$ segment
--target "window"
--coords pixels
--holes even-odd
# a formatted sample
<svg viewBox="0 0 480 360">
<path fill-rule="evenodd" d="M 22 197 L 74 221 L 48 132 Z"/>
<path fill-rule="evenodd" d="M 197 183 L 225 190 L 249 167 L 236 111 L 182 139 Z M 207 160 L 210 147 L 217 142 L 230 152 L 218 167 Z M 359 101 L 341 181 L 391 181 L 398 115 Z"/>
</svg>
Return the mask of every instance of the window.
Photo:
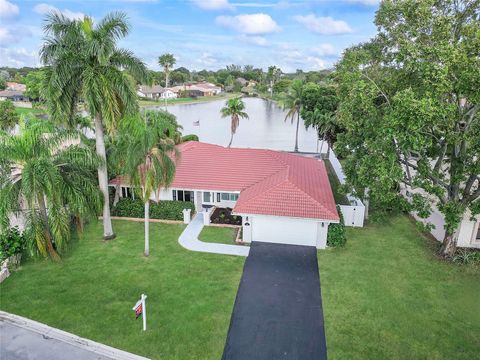
<svg viewBox="0 0 480 360">
<path fill-rule="evenodd" d="M 194 197 L 194 193 L 193 191 L 177 190 L 173 190 L 172 193 L 172 197 L 174 201 L 186 201 L 193 202 Z"/>
<path fill-rule="evenodd" d="M 129 187 L 121 187 L 121 193 L 123 198 L 134 198 L 133 191 L 134 190 Z"/>
<path fill-rule="evenodd" d="M 233 193 L 221 193 L 221 200 L 224 201 L 236 201 L 238 200 L 239 194 Z"/>
<path fill-rule="evenodd" d="M 217 202 L 220 202 L 221 200 L 221 194 L 219 193 L 217 193 Z"/>
</svg>

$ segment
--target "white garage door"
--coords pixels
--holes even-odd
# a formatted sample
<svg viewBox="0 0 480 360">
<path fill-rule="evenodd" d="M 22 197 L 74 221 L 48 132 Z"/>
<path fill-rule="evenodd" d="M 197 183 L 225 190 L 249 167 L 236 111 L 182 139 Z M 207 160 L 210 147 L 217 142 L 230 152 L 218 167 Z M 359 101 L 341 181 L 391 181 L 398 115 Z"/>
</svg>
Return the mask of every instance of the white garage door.
<svg viewBox="0 0 480 360">
<path fill-rule="evenodd" d="M 318 223 L 314 221 L 295 219 L 286 217 L 264 216 L 255 215 L 252 218 L 251 230 L 252 228 L 252 240 L 257 241 L 278 243 L 298 245 L 316 246 Z"/>
</svg>

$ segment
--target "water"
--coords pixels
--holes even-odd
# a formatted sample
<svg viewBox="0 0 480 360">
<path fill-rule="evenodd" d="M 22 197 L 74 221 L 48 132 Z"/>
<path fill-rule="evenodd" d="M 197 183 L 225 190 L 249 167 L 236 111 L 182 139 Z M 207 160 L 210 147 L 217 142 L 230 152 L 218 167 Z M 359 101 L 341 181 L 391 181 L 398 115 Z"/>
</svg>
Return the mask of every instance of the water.
<svg viewBox="0 0 480 360">
<path fill-rule="evenodd" d="M 254 148 L 293 151 L 295 142 L 295 121 L 292 125 L 290 120 L 284 121 L 286 113 L 279 107 L 275 103 L 258 98 L 243 98 L 250 119 L 240 119 L 240 124 L 233 139 L 232 147 Z M 230 118 L 221 118 L 220 109 L 225 105 L 225 100 L 219 100 L 210 102 L 191 104 L 180 104 L 167 107 L 169 111 L 177 117 L 177 121 L 183 126 L 183 134 L 196 134 L 200 141 L 210 143 L 227 146 L 231 137 L 230 126 L 231 122 Z M 315 152 L 317 148 L 317 137 L 314 129 L 306 130 L 300 119 L 299 136 L 299 151 L 310 152 Z M 194 121 L 200 121 L 199 127 L 194 125 Z M 165 109 L 162 107 L 151 107 L 151 109 Z"/>
</svg>

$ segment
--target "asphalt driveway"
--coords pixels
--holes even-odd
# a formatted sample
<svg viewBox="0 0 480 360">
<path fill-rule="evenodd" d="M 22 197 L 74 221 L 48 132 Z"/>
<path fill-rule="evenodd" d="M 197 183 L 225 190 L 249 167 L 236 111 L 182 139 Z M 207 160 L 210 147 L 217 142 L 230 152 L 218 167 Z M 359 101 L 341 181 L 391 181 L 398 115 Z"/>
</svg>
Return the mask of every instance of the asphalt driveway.
<svg viewBox="0 0 480 360">
<path fill-rule="evenodd" d="M 222 360 L 237 360 L 252 359 L 259 360 L 274 359 L 319 360 L 326 359 L 326 347 L 316 247 L 253 242 L 245 264 L 235 303 Z"/>
</svg>

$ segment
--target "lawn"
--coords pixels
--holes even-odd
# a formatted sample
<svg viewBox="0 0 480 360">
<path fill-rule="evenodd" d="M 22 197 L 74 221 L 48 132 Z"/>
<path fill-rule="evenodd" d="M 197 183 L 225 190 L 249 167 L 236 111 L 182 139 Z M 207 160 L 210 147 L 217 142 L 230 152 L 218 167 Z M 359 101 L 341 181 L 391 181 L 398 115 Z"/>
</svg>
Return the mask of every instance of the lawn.
<svg viewBox="0 0 480 360">
<path fill-rule="evenodd" d="M 59 264 L 40 261 L 26 263 L 0 286 L 2 310 L 25 316 L 100 342 L 155 359 L 219 359 L 222 353 L 232 309 L 244 262 L 243 258 L 186 251 L 176 243 L 184 225 L 151 224 L 151 257 L 143 258 L 143 223 L 115 221 L 114 226 L 118 236 L 114 241 L 100 241 L 101 223 L 90 224 L 81 239 L 73 244 L 68 256 Z M 360 229 L 347 228 L 348 240 L 346 248 L 318 251 L 329 359 L 475 359 L 480 352 L 480 313 L 479 309 L 480 271 L 478 267 L 453 265 L 439 260 L 433 255 L 432 242 L 420 234 L 412 222 L 404 216 L 397 216 L 382 224 Z M 148 332 L 141 333 L 141 320 L 135 320 L 132 307 L 143 291 L 148 295 Z M 231 228 L 206 227 L 200 237 L 203 241 L 220 242 L 234 235 Z"/>
<path fill-rule="evenodd" d="M 101 223 L 88 225 L 81 239 L 75 243 L 69 255 L 58 265 L 43 261 L 27 263 L 0 286 L 2 310 L 25 316 L 93 340 L 154 359 L 219 359 L 222 354 L 232 309 L 245 258 L 190 252 L 179 246 L 176 240 L 185 226 L 151 223 L 150 258 L 143 257 L 143 223 L 115 221 L 114 228 L 118 235 L 115 240 L 107 242 L 101 241 Z M 146 333 L 141 332 L 141 319 L 136 320 L 132 308 L 142 292 L 147 295 L 148 329 Z M 224 229 L 212 228 L 211 235 Z"/>
<path fill-rule="evenodd" d="M 362 229 L 347 228 L 348 239 L 346 248 L 318 252 L 325 321 L 328 354 L 330 359 L 479 359 L 480 350 L 480 268 L 446 263 L 434 257 L 432 241 L 421 235 L 411 221 L 405 215 L 394 218 L 382 225 L 371 225 Z"/>
<path fill-rule="evenodd" d="M 199 240 L 207 242 L 215 243 L 228 244 L 235 245 L 235 240 L 237 233 L 237 229 L 226 227 L 205 226 L 199 236 Z"/>
<path fill-rule="evenodd" d="M 31 114 L 34 115 L 38 115 L 45 114 L 45 110 L 43 109 L 35 108 L 31 108 L 15 107 L 15 110 L 17 114 L 22 115 L 27 115 Z"/>
<path fill-rule="evenodd" d="M 224 94 L 212 96 L 205 96 L 194 98 L 179 98 L 171 99 L 167 100 L 167 105 L 186 104 L 192 104 L 212 101 L 226 99 L 224 100 L 234 97 L 242 95 L 238 93 L 224 93 Z M 161 106 L 159 107 L 165 106 L 165 100 L 149 100 L 141 99 L 137 101 L 141 107 L 148 106 Z"/>
</svg>

